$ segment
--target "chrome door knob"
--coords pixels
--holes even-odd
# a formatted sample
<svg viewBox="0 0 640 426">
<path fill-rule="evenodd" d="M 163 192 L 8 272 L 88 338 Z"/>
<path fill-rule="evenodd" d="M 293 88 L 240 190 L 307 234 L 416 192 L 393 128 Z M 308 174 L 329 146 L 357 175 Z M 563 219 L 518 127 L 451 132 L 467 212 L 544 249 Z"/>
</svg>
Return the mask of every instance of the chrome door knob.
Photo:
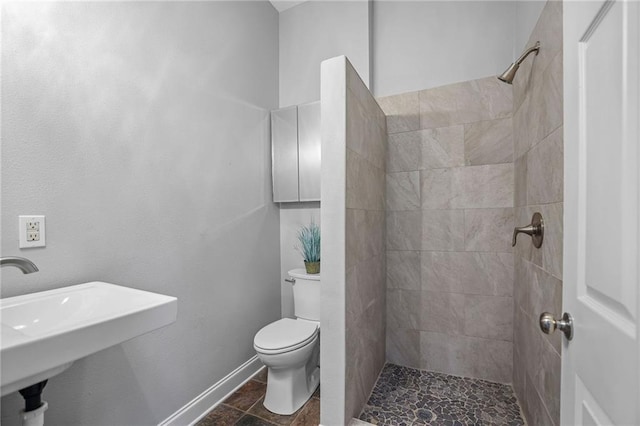
<svg viewBox="0 0 640 426">
<path fill-rule="evenodd" d="M 547 312 L 545 312 L 540 315 L 539 323 L 540 321 L 540 327 L 543 332 L 547 334 L 551 334 L 557 329 L 564 333 L 567 340 L 572 340 L 573 334 L 573 320 L 570 314 L 565 312 L 561 320 L 556 320 L 552 314 Z"/>
</svg>

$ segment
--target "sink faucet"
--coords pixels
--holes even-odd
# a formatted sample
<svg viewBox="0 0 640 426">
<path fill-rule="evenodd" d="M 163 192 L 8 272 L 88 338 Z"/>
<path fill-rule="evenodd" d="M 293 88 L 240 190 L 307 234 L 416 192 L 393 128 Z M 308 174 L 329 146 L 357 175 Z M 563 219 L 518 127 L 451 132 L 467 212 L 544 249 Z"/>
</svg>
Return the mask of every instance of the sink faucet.
<svg viewBox="0 0 640 426">
<path fill-rule="evenodd" d="M 29 260 L 25 258 L 19 257 L 0 257 L 0 267 L 13 266 L 21 270 L 25 274 L 36 272 L 39 270 L 35 264 Z"/>
</svg>

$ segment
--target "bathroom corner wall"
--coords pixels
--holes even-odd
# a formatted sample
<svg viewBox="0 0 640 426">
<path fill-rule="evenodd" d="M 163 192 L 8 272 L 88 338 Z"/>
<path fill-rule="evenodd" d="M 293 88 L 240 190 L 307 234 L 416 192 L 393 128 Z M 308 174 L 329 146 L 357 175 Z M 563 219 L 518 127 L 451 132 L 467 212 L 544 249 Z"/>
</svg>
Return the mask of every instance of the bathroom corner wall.
<svg viewBox="0 0 640 426">
<path fill-rule="evenodd" d="M 528 48 L 539 40 L 542 45 L 539 54 L 528 58 L 522 65 L 513 83 L 514 94 L 515 214 L 517 226 L 529 224 L 534 212 L 539 211 L 543 216 L 545 227 L 544 241 L 540 249 L 534 248 L 528 237 L 520 235 L 515 252 L 514 317 L 514 387 L 529 425 L 559 425 L 560 418 L 561 334 L 544 335 L 537 326 L 540 313 L 547 311 L 559 317 L 562 313 L 563 174 L 562 2 L 548 1 L 545 6 L 527 44 Z"/>
<path fill-rule="evenodd" d="M 384 114 L 346 57 L 341 56 L 322 63 L 322 204 L 321 214 L 323 242 L 321 255 L 323 272 L 322 298 L 323 302 L 321 344 L 322 358 L 321 379 L 322 385 L 321 424 L 347 424 L 352 417 L 357 417 L 365 403 L 385 362 L 385 211 L 385 163 L 387 139 Z"/>
<path fill-rule="evenodd" d="M 512 381 L 513 255 L 510 239 L 514 224 L 513 201 L 514 176 L 512 122 L 512 88 L 492 77 L 427 90 L 380 98 L 379 102 L 387 116 L 388 146 L 386 185 L 387 235 L 387 359 L 391 362 L 412 367 L 508 383 Z"/>
</svg>

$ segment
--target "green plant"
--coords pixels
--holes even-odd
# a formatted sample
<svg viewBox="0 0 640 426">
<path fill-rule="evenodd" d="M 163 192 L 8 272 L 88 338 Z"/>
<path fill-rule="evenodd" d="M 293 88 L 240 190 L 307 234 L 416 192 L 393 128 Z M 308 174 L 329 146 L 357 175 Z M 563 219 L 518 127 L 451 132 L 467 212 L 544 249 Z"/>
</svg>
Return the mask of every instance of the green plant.
<svg viewBox="0 0 640 426">
<path fill-rule="evenodd" d="M 297 237 L 300 245 L 296 247 L 303 257 L 306 262 L 320 262 L 320 228 L 312 219 L 310 224 L 307 226 L 303 226 L 299 229 Z"/>
</svg>

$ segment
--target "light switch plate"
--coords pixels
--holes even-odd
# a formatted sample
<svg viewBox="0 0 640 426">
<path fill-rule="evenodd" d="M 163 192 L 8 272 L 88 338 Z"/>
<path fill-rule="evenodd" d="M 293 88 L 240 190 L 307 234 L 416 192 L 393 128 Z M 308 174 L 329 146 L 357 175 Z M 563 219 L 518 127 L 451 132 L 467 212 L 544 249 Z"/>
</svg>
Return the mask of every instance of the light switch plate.
<svg viewBox="0 0 640 426">
<path fill-rule="evenodd" d="M 46 245 L 45 232 L 45 216 L 41 215 L 19 215 L 19 248 L 26 248 L 43 247 Z"/>
</svg>

